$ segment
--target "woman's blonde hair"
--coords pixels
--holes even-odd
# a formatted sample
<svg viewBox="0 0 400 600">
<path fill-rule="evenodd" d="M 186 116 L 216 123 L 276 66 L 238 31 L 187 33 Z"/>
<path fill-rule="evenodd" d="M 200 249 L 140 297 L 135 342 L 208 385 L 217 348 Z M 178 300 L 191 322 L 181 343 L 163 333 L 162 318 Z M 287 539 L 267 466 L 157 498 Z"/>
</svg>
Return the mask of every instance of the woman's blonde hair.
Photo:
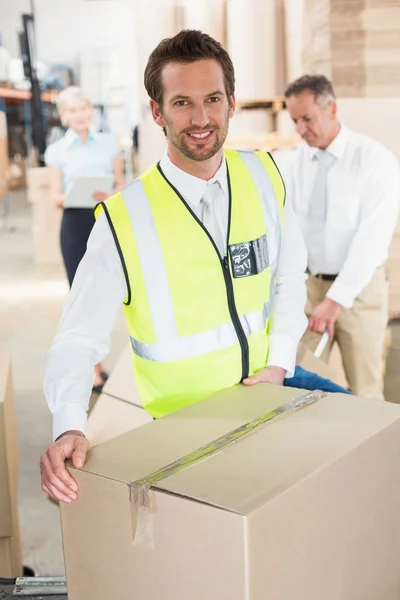
<svg viewBox="0 0 400 600">
<path fill-rule="evenodd" d="M 56 103 L 58 111 L 60 115 L 61 121 L 64 126 L 69 126 L 63 114 L 64 109 L 74 105 L 82 101 L 85 101 L 91 104 L 91 100 L 86 96 L 80 88 L 76 86 L 70 86 L 65 89 L 57 96 Z"/>
</svg>

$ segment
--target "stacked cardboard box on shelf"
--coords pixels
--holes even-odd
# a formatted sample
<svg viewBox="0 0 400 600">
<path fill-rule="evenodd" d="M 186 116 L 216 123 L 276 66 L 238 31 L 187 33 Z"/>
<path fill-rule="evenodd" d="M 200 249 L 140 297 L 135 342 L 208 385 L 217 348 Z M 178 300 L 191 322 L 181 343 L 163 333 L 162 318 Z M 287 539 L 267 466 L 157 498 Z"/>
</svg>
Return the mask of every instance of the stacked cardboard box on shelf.
<svg viewBox="0 0 400 600">
<path fill-rule="evenodd" d="M 378 600 L 397 600 L 400 587 L 400 520 L 396 517 L 400 503 L 400 406 L 379 401 L 343 395 L 312 396 L 315 402 L 296 410 L 289 402 L 299 403 L 299 390 L 265 384 L 251 387 L 237 386 L 93 448 L 82 471 L 71 470 L 80 487 L 79 502 L 61 506 L 64 549 L 69 600 L 90 600 L 168 598 L 176 600 L 259 600 L 267 598 L 283 600 Z"/>
<path fill-rule="evenodd" d="M 8 578 L 22 576 L 22 567 L 19 532 L 18 507 L 17 493 L 18 487 L 18 452 L 17 431 L 11 370 L 11 362 L 9 354 L 0 349 L 0 577 Z"/>
<path fill-rule="evenodd" d="M 61 264 L 62 261 L 59 240 L 62 211 L 55 206 L 50 196 L 49 177 L 49 168 L 30 168 L 28 171 L 28 200 L 32 205 L 33 229 L 34 253 L 35 262 L 38 264 Z"/>
<path fill-rule="evenodd" d="M 343 97 L 395 97 L 400 95 L 400 3 L 396 0 L 367 0 L 361 1 L 325 0 L 305 0 L 304 26 L 303 30 L 304 72 L 318 72 L 324 74 L 334 82 L 337 95 Z"/>
</svg>

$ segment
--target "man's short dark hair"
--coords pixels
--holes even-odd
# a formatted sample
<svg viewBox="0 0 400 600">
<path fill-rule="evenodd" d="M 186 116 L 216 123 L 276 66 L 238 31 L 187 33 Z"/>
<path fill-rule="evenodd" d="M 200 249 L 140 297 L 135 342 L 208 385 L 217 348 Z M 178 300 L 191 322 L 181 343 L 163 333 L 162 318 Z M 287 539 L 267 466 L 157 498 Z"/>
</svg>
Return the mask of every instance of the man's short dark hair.
<svg viewBox="0 0 400 600">
<path fill-rule="evenodd" d="M 286 99 L 292 96 L 296 96 L 306 91 L 310 92 L 313 95 L 315 102 L 325 97 L 331 101 L 335 101 L 335 94 L 332 83 L 323 75 L 309 75 L 307 74 L 297 79 L 288 86 L 284 95 Z"/>
<path fill-rule="evenodd" d="M 171 38 L 167 38 L 161 41 L 151 54 L 148 60 L 144 75 L 144 82 L 146 90 L 149 96 L 161 106 L 163 97 L 162 72 L 165 66 L 170 63 L 189 63 L 201 60 L 212 59 L 217 61 L 220 65 L 223 71 L 226 92 L 229 100 L 235 89 L 235 77 L 233 64 L 228 54 L 219 42 L 208 35 L 196 30 L 183 30 Z"/>
</svg>

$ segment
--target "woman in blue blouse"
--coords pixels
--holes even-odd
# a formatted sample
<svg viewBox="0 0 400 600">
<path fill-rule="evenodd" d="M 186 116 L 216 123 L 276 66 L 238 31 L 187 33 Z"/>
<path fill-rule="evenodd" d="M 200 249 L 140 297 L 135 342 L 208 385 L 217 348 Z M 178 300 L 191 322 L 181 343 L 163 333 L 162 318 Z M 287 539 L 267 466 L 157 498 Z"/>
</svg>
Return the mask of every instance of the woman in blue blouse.
<svg viewBox="0 0 400 600">
<path fill-rule="evenodd" d="M 57 104 L 62 123 L 69 128 L 63 137 L 48 147 L 45 154 L 45 160 L 50 169 L 50 180 L 51 196 L 57 207 L 63 210 L 60 239 L 62 254 L 70 287 L 71 286 L 78 266 L 85 252 L 88 239 L 94 223 L 93 207 L 99 202 L 103 201 L 110 195 L 124 186 L 124 174 L 116 140 L 111 134 L 95 132 L 91 127 L 92 115 L 92 106 L 89 100 L 78 87 L 71 86 L 59 94 Z M 74 208 L 68 207 L 68 196 L 80 177 L 107 176 L 113 183 L 112 191 L 105 189 L 96 190 L 87 198 L 83 197 L 74 202 Z M 94 390 L 100 392 L 107 376 L 100 363 L 95 369 Z"/>
</svg>

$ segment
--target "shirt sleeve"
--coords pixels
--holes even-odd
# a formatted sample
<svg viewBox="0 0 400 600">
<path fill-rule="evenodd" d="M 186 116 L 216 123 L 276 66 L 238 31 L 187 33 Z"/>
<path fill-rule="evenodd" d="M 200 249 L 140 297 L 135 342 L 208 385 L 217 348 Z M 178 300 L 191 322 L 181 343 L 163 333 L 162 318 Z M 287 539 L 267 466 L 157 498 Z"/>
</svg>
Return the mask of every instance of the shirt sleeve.
<svg viewBox="0 0 400 600">
<path fill-rule="evenodd" d="M 62 164 L 61 155 L 59 146 L 56 141 L 55 143 L 48 146 L 45 152 L 44 157 L 46 165 L 61 168 Z"/>
<path fill-rule="evenodd" d="M 385 262 L 394 231 L 398 222 L 400 194 L 400 179 L 399 168 L 396 158 L 388 151 L 383 160 L 375 160 L 368 172 L 367 178 L 361 192 L 363 196 L 363 201 L 361 207 L 359 225 L 343 267 L 335 281 L 327 293 L 327 297 L 346 308 L 352 307 L 355 299 L 369 283 L 376 269 Z"/>
<path fill-rule="evenodd" d="M 127 287 L 117 249 L 104 213 L 100 213 L 88 241 L 87 251 L 79 266 L 60 321 L 57 333 L 49 353 L 44 385 L 46 399 L 53 416 L 53 438 L 55 439 L 67 430 L 79 430 L 86 434 L 87 412 L 94 379 L 94 366 L 103 360 L 109 351 L 110 337 L 117 313 L 120 308 L 127 293 Z"/>
<path fill-rule="evenodd" d="M 267 365 L 281 367 L 287 371 L 286 377 L 293 377 L 295 369 L 297 346 L 307 326 L 307 319 L 304 312 L 306 299 L 306 277 L 305 273 L 307 262 L 307 253 L 304 243 L 289 197 L 286 202 L 280 256 L 272 308 L 272 326 L 270 334 L 270 348 Z"/>
</svg>

